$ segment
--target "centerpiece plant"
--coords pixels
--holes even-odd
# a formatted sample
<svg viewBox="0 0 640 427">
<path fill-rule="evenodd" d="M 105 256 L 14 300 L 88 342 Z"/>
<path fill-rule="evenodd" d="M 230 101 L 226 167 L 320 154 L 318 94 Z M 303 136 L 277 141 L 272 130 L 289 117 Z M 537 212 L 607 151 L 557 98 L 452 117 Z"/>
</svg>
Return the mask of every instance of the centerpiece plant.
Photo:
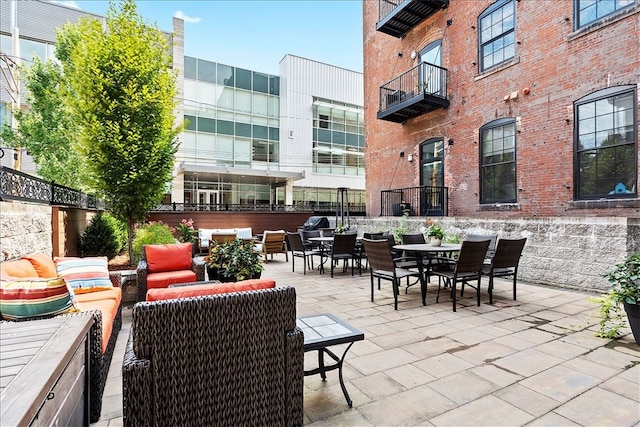
<svg viewBox="0 0 640 427">
<path fill-rule="evenodd" d="M 437 221 L 432 219 L 428 219 L 430 220 L 427 220 L 427 225 L 428 227 L 426 232 L 428 237 L 432 238 L 433 239 L 441 240 L 444 238 L 445 232 L 444 234 L 444 229 L 440 226 L 439 226 Z"/>
<path fill-rule="evenodd" d="M 253 240 L 236 239 L 232 241 L 221 243 L 215 243 L 210 249 L 210 253 L 205 257 L 204 261 L 209 273 L 209 278 L 212 279 L 212 275 L 217 275 L 217 280 L 224 282 L 228 282 L 239 281 L 259 277 L 264 268 L 261 254 L 255 248 Z"/>
</svg>

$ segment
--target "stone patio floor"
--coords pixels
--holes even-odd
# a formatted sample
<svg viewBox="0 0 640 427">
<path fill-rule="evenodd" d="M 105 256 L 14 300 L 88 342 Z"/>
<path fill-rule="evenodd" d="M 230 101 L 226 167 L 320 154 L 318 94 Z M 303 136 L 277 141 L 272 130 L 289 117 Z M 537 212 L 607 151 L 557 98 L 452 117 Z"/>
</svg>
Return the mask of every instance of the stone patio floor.
<svg viewBox="0 0 640 427">
<path fill-rule="evenodd" d="M 295 274 L 282 254 L 265 265 L 263 276 L 275 278 L 278 286 L 291 285 L 297 289 L 298 315 L 331 312 L 363 331 L 366 339 L 355 343 L 346 356 L 344 372 L 346 386 L 354 406 L 349 408 L 340 389 L 337 371 L 329 372 L 325 383 L 318 375 L 304 378 L 304 424 L 313 426 L 640 426 L 640 346 L 636 345 L 630 333 L 617 341 L 595 337 L 595 304 L 588 299 L 594 295 L 518 282 L 518 301 L 512 301 L 511 281 L 497 279 L 493 305 L 489 305 L 486 290 L 488 279 L 483 279 L 482 306 L 475 306 L 475 291 L 469 288 L 454 314 L 447 292 L 435 303 L 437 282 L 434 278 L 428 288 L 427 307 L 421 305 L 419 287 L 411 287 L 406 295 L 402 289 L 398 311 L 394 310 L 390 282 L 382 281 L 382 290 L 375 290 L 375 302 L 370 302 L 370 280 L 367 272 L 361 276 L 338 272 L 334 278 L 311 271 L 303 276 L 301 260 L 297 257 Z M 104 394 L 101 420 L 91 425 L 114 427 L 123 425 L 121 367 L 131 322 L 131 304 L 125 304 L 122 329 L 119 335 Z M 317 358 L 315 352 L 305 353 L 305 369 L 313 367 Z"/>
</svg>

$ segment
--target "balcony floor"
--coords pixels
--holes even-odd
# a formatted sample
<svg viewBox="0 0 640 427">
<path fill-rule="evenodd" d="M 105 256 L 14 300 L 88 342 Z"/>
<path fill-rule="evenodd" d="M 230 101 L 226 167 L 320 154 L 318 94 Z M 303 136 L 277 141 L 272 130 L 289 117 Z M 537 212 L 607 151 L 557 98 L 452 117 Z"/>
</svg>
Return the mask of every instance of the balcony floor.
<svg viewBox="0 0 640 427">
<path fill-rule="evenodd" d="M 512 301 L 510 281 L 497 279 L 493 305 L 488 305 L 487 278 L 483 278 L 482 306 L 476 307 L 474 290 L 469 289 L 453 314 L 448 296 L 441 294 L 440 304 L 435 303 L 436 280 L 432 278 L 425 307 L 421 305 L 418 286 L 401 292 L 398 312 L 393 310 L 393 298 L 389 282 L 382 282 L 382 290 L 375 292 L 375 302 L 370 302 L 370 275 L 336 274 L 334 278 L 312 271 L 303 276 L 301 260 L 296 258 L 296 273 L 280 254 L 266 265 L 263 277 L 274 277 L 278 285 L 295 285 L 298 297 L 298 315 L 332 312 L 365 332 L 365 340 L 354 343 L 346 358 L 344 372 L 346 387 L 353 401 L 353 409 L 346 405 L 335 370 L 329 373 L 325 383 L 318 376 L 304 377 L 304 425 L 315 426 L 339 425 L 343 426 L 538 425 L 566 425 L 633 426 L 640 422 L 640 350 L 630 333 L 616 341 L 594 336 L 597 320 L 589 294 L 518 282 L 518 301 Z M 123 326 L 119 335 L 103 399 L 102 418 L 91 426 L 119 426 L 123 425 L 121 367 L 131 322 L 131 303 L 123 311 Z M 316 360 L 315 352 L 305 354 L 305 368 L 311 368 Z"/>
</svg>

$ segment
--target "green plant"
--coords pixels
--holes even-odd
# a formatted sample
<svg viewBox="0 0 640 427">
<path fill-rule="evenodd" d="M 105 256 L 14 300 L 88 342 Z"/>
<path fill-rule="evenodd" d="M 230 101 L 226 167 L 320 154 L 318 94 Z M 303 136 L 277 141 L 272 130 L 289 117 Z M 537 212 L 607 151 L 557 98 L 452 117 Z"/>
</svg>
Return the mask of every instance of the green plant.
<svg viewBox="0 0 640 427">
<path fill-rule="evenodd" d="M 190 219 L 182 219 L 180 223 L 174 228 L 174 231 L 177 235 L 177 239 L 181 242 L 188 242 L 192 243 L 196 240 L 197 232 L 193 226 L 193 219 L 189 218 Z"/>
<path fill-rule="evenodd" d="M 109 213 L 103 213 L 103 219 L 109 223 L 113 229 L 118 242 L 118 253 L 125 249 L 127 244 L 127 226 L 125 222 L 117 218 Z"/>
<path fill-rule="evenodd" d="M 444 229 L 440 226 L 438 224 L 436 220 L 430 219 L 426 221 L 428 226 L 429 226 L 427 230 L 427 236 L 432 238 L 439 239 L 443 239 L 445 234 Z"/>
<path fill-rule="evenodd" d="M 166 244 L 175 243 L 175 239 L 171 231 L 171 228 L 165 223 L 159 221 L 157 222 L 153 222 L 141 225 L 136 232 L 133 241 L 133 254 L 134 258 L 133 263 L 136 263 L 140 261 L 142 256 L 142 246 L 150 244 Z"/>
<path fill-rule="evenodd" d="M 347 231 L 349 231 L 350 227 L 347 225 L 343 225 L 345 224 L 341 223 L 337 225 L 335 229 L 335 233 L 343 233 Z"/>
<path fill-rule="evenodd" d="M 260 252 L 255 251 L 254 242 L 250 240 L 236 239 L 230 242 L 217 243 L 212 246 L 209 253 L 204 260 L 205 264 L 209 267 L 213 267 L 218 269 L 218 274 L 228 278 L 235 277 L 237 281 L 248 279 L 259 273 L 264 269 Z"/>
<path fill-rule="evenodd" d="M 640 304 L 640 254 L 635 254 L 629 256 L 623 261 L 615 265 L 613 269 L 606 272 L 603 275 L 608 281 L 610 285 L 610 292 L 592 300 L 599 305 L 597 310 L 600 317 L 599 329 L 596 335 L 607 338 L 615 338 L 620 336 L 622 330 L 626 325 L 624 316 L 622 314 L 622 304 L 626 302 L 628 304 Z"/>
<path fill-rule="evenodd" d="M 402 243 L 402 236 L 403 234 L 407 234 L 408 230 L 407 220 L 409 215 L 409 211 L 408 210 L 404 210 L 399 225 L 396 229 L 394 229 L 393 233 L 395 241 L 398 245 Z"/>
<path fill-rule="evenodd" d="M 122 247 L 118 234 L 119 232 L 112 222 L 101 212 L 100 212 L 92 218 L 88 226 L 87 226 L 78 240 L 78 247 L 79 251 L 82 256 L 105 256 L 110 260 L 119 253 Z"/>
</svg>

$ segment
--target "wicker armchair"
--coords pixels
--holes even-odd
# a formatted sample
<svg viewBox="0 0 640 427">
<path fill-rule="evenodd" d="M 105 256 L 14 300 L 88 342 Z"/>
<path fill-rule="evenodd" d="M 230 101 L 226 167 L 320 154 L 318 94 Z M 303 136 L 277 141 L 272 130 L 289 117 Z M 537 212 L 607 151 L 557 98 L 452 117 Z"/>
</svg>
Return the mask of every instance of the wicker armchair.
<svg viewBox="0 0 640 427">
<path fill-rule="evenodd" d="M 123 413 L 125 426 L 188 425 L 193 426 L 242 425 L 279 426 L 303 425 L 303 332 L 296 327 L 296 295 L 293 286 L 261 290 L 150 302 L 139 302 L 134 306 L 131 330 L 123 362 Z"/>
</svg>

